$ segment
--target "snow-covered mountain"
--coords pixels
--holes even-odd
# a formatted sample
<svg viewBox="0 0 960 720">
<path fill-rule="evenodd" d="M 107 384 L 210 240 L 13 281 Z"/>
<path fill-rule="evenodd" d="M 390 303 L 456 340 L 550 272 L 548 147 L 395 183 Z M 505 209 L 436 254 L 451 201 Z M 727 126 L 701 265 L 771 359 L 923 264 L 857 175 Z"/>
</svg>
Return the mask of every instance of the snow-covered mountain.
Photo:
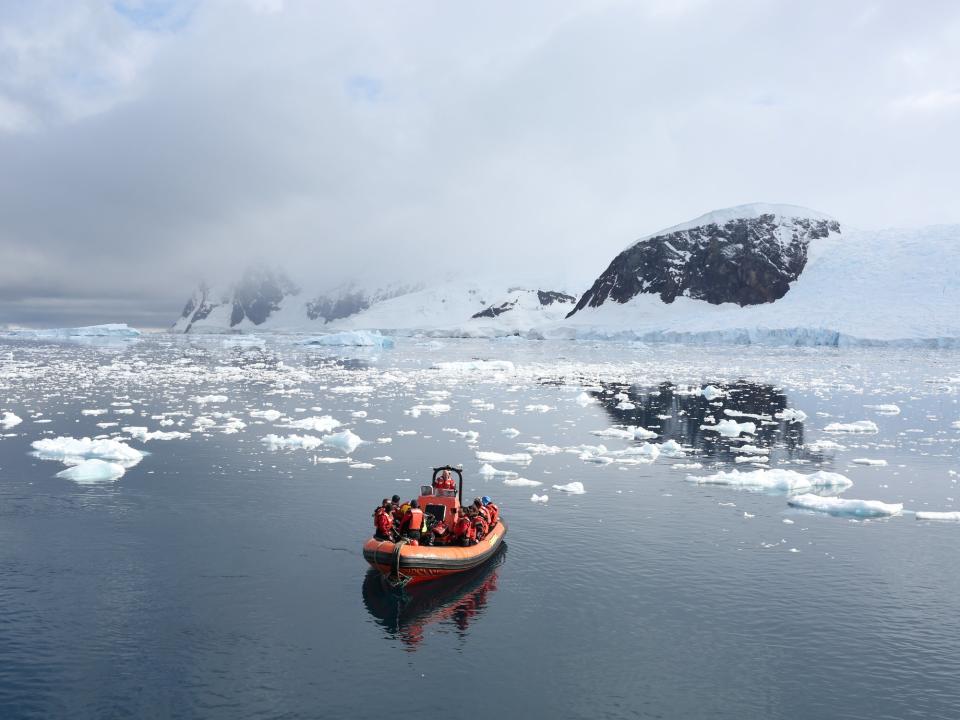
<svg viewBox="0 0 960 720">
<path fill-rule="evenodd" d="M 599 307 L 608 302 L 625 303 L 640 294 L 655 294 L 668 305 L 680 296 L 703 300 L 712 304 L 733 303 L 742 306 L 773 302 L 783 297 L 801 274 L 807 264 L 811 243 L 840 236 L 840 223 L 826 215 L 795 206 L 785 205 L 751 204 L 713 212 L 638 240 L 619 254 L 582 297 L 570 316 L 587 307 Z"/>
<path fill-rule="evenodd" d="M 755 204 L 720 210 L 642 238 L 618 254 L 577 303 L 574 295 L 557 289 L 558 283 L 530 284 L 519 287 L 495 280 L 474 279 L 369 290 L 351 284 L 326 293 L 302 292 L 279 271 L 251 270 L 234 286 L 220 293 L 201 285 L 173 329 L 182 332 L 294 331 L 323 333 L 350 330 L 374 330 L 399 335 L 425 334 L 459 337 L 494 337 L 514 334 L 532 338 L 763 343 L 808 345 L 895 344 L 960 347 L 960 226 L 938 226 L 908 230 L 862 231 L 842 229 L 837 219 L 797 206 Z M 576 257 L 562 259 L 567 266 L 576 266 Z"/>
<path fill-rule="evenodd" d="M 811 345 L 882 344 L 960 347 L 960 274 L 960 226 L 937 226 L 904 230 L 865 231 L 847 230 L 841 235 L 835 221 L 822 214 L 800 208 L 754 205 L 722 211 L 649 236 L 619 255 L 565 321 L 544 330 L 545 337 L 592 338 Z M 626 262 L 645 255 L 644 243 L 652 241 L 666 252 L 688 233 L 694 237 L 712 236 L 706 244 L 716 243 L 717 250 L 697 256 L 694 252 L 678 261 L 671 253 L 660 268 Z M 697 265 L 719 259 L 726 247 L 732 258 L 743 258 L 751 269 L 766 258 L 770 268 L 744 274 L 735 263 L 722 258 L 723 271 Z M 757 282 L 759 277 L 769 277 L 769 302 Z M 750 230 L 740 242 L 728 239 L 742 228 Z M 730 274 L 739 278 L 743 286 L 729 285 Z M 671 277 L 681 278 L 673 286 L 667 283 Z"/>
<path fill-rule="evenodd" d="M 220 333 L 262 331 L 310 332 L 361 329 L 378 329 L 404 333 L 445 330 L 444 334 L 471 336 L 489 336 L 527 331 L 538 325 L 562 319 L 577 300 L 574 296 L 562 291 L 512 287 L 495 282 L 464 282 L 448 281 L 427 285 L 395 285 L 369 290 L 352 283 L 321 293 L 302 292 L 280 269 L 250 268 L 235 285 L 216 291 L 203 282 L 194 292 L 172 330 L 189 333 Z"/>
</svg>

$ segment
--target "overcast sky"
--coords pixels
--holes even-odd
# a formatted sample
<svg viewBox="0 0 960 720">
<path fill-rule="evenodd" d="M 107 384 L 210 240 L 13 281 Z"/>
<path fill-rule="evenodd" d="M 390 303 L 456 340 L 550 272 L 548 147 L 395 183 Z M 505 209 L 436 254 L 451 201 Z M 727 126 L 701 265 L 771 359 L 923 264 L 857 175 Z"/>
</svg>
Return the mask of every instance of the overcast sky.
<svg viewBox="0 0 960 720">
<path fill-rule="evenodd" d="M 861 228 L 960 222 L 960 2 L 664 0 L 633 2 L 542 0 L 466 2 L 322 2 L 314 0 L 4 0 L 0 5 L 0 323 L 55 325 L 124 321 L 143 326 L 168 326 L 200 277 L 227 278 L 256 258 L 286 266 L 299 282 L 321 288 L 353 277 L 378 282 L 497 271 L 508 281 L 541 277 L 585 287 L 631 239 L 718 208 L 754 201 L 795 203 L 828 213 Z"/>
</svg>

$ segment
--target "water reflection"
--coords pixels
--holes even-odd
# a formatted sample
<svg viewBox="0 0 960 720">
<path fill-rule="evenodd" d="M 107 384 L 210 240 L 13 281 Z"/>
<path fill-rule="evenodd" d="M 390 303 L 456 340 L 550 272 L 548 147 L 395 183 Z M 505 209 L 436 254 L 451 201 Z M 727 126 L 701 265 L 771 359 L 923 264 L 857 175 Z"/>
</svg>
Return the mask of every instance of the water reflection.
<svg viewBox="0 0 960 720">
<path fill-rule="evenodd" d="M 505 543 L 492 559 L 479 568 L 438 580 L 415 585 L 401 592 L 389 590 L 377 572 L 371 570 L 367 573 L 362 588 L 363 601 L 368 611 L 384 629 L 387 637 L 400 640 L 408 651 L 415 652 L 423 640 L 428 626 L 434 624 L 449 626 L 464 642 L 468 635 L 469 625 L 483 615 L 490 594 L 497 590 L 497 572 L 505 558 L 506 548 Z"/>
<path fill-rule="evenodd" d="M 615 424 L 638 426 L 657 433 L 664 441 L 672 439 L 686 446 L 696 448 L 703 457 L 723 461 L 732 461 L 744 443 L 764 448 L 778 447 L 791 459 L 814 456 L 804 451 L 804 422 L 776 418 L 789 407 L 787 395 L 773 385 L 743 381 L 733 383 L 712 383 L 713 387 L 722 392 L 722 396 L 711 399 L 705 397 L 698 386 L 683 386 L 667 382 L 650 387 L 604 384 L 602 390 L 591 392 Z M 754 436 L 742 435 L 740 439 L 726 437 L 711 428 L 722 420 L 753 423 L 757 428 Z"/>
</svg>

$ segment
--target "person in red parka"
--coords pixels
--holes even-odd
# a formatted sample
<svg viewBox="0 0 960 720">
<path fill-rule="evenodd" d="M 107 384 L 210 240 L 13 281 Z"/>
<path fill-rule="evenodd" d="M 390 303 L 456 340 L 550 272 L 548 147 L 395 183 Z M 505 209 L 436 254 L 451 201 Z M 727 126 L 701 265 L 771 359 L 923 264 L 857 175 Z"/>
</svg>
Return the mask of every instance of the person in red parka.
<svg viewBox="0 0 960 720">
<path fill-rule="evenodd" d="M 481 500 L 488 513 L 490 527 L 492 528 L 496 525 L 499 518 L 499 507 L 491 501 L 491 500 L 488 496 L 484 496 Z"/>
<path fill-rule="evenodd" d="M 375 538 L 382 540 L 391 540 L 395 539 L 394 523 L 392 512 L 392 506 L 389 500 L 383 499 L 382 504 L 374 512 Z"/>
<path fill-rule="evenodd" d="M 434 481 L 434 489 L 451 490 L 455 490 L 456 487 L 450 471 L 445 469 Z"/>
</svg>

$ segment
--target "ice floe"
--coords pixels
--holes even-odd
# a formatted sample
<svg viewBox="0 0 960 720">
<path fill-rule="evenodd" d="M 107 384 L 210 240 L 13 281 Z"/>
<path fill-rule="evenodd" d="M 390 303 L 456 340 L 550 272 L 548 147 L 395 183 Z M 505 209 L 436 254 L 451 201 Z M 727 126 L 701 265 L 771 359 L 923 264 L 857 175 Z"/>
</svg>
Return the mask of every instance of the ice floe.
<svg viewBox="0 0 960 720">
<path fill-rule="evenodd" d="M 12 412 L 6 411 L 0 417 L 0 428 L 5 429 L 9 429 L 21 423 L 23 419 Z"/>
<path fill-rule="evenodd" d="M 360 347 L 375 347 L 383 349 L 389 349 L 395 347 L 395 341 L 392 337 L 383 335 L 379 332 L 361 331 L 345 331 L 308 338 L 301 342 L 306 345 Z"/>
<path fill-rule="evenodd" d="M 419 404 L 414 406 L 409 410 L 404 412 L 412 417 L 417 418 L 423 413 L 425 412 L 431 415 L 436 416 L 442 413 L 449 412 L 451 408 L 450 404 L 438 403 L 433 404 Z"/>
<path fill-rule="evenodd" d="M 77 464 L 81 459 L 92 458 L 117 461 L 129 468 L 142 460 L 143 456 L 142 452 L 125 444 L 121 441 L 105 438 L 99 439 L 62 437 L 46 438 L 31 442 L 37 458 L 59 460 L 73 464 Z"/>
<path fill-rule="evenodd" d="M 917 511 L 914 517 L 918 520 L 954 521 L 960 521 L 960 511 Z"/>
<path fill-rule="evenodd" d="M 432 365 L 433 369 L 456 374 L 486 372 L 511 373 L 515 372 L 515 366 L 513 362 L 497 360 L 474 360 L 476 361 L 456 362 L 437 362 Z"/>
<path fill-rule="evenodd" d="M 125 474 L 124 465 L 99 459 L 88 459 L 57 473 L 57 477 L 65 478 L 80 484 L 92 484 L 117 480 Z"/>
<path fill-rule="evenodd" d="M 475 454 L 478 461 L 486 463 L 500 463 L 504 462 L 514 464 L 523 465 L 527 465 L 531 463 L 533 458 L 531 454 L 527 453 L 521 453 L 505 454 L 494 452 L 477 451 Z"/>
<path fill-rule="evenodd" d="M 523 487 L 533 487 L 542 485 L 542 482 L 520 477 L 511 477 L 503 480 L 503 484 L 510 486 Z"/>
<path fill-rule="evenodd" d="M 468 443 L 473 443 L 477 441 L 479 437 L 479 433 L 476 431 L 463 431 L 455 428 L 451 428 L 443 428 L 443 432 L 450 433 L 462 438 Z"/>
<path fill-rule="evenodd" d="M 152 440 L 163 440 L 186 439 L 190 437 L 190 433 L 175 431 L 156 431 L 150 432 L 147 427 L 137 426 L 126 426 L 121 429 L 131 435 L 132 439 L 146 442 Z"/>
<path fill-rule="evenodd" d="M 285 427 L 321 433 L 329 432 L 341 426 L 341 422 L 330 416 L 312 416 L 289 422 L 282 426 Z"/>
<path fill-rule="evenodd" d="M 486 477 L 516 477 L 520 473 L 516 473 L 512 470 L 501 470 L 488 463 L 484 463 L 477 472 L 478 475 L 482 475 Z"/>
<path fill-rule="evenodd" d="M 900 407 L 895 404 L 878 404 L 874 405 L 865 405 L 866 408 L 875 410 L 878 414 L 889 415 L 899 415 L 901 411 Z"/>
<path fill-rule="evenodd" d="M 537 503 L 546 503 L 550 500 L 547 494 L 542 495 L 538 495 L 535 493 L 531 495 L 530 501 Z"/>
<path fill-rule="evenodd" d="M 349 429 L 342 432 L 319 437 L 307 435 L 299 435 L 293 434 L 283 437 L 272 433 L 260 439 L 264 443 L 272 449 L 302 449 L 311 450 L 323 447 L 330 447 L 340 450 L 346 454 L 353 452 L 364 441 Z"/>
<path fill-rule="evenodd" d="M 722 419 L 715 425 L 704 424 L 699 427 L 703 430 L 710 430 L 718 432 L 721 436 L 733 438 L 738 437 L 743 433 L 754 435 L 756 431 L 756 423 L 748 422 L 739 423 L 731 419 Z"/>
<path fill-rule="evenodd" d="M 553 485 L 552 487 L 556 490 L 570 494 L 584 494 L 585 490 L 583 484 L 577 480 L 563 485 Z"/>
<path fill-rule="evenodd" d="M 283 417 L 283 413 L 278 410 L 269 409 L 267 410 L 250 410 L 250 417 L 255 418 L 262 418 L 268 422 L 275 422 Z"/>
<path fill-rule="evenodd" d="M 705 476 L 688 475 L 686 479 L 691 482 L 702 484 L 723 485 L 738 488 L 780 492 L 801 492 L 817 488 L 830 488 L 841 491 L 852 486 L 853 482 L 841 474 L 821 471 L 806 475 L 793 470 L 783 469 L 761 469 L 743 472 L 734 469 L 729 471 L 720 471 L 714 474 Z"/>
<path fill-rule="evenodd" d="M 879 431 L 877 425 L 872 421 L 864 420 L 847 423 L 830 423 L 824 429 L 825 432 L 832 433 L 873 434 Z"/>
<path fill-rule="evenodd" d="M 859 458 L 854 458 L 850 462 L 860 465 L 873 466 L 887 466 L 887 461 L 883 459 Z"/>
<path fill-rule="evenodd" d="M 793 423 L 802 422 L 806 420 L 808 416 L 805 412 L 795 409 L 787 408 L 774 414 L 774 419 L 785 421 L 789 423 Z"/>
<path fill-rule="evenodd" d="M 212 395 L 198 396 L 193 396 L 189 398 L 189 400 L 200 405 L 209 404 L 219 404 L 228 401 L 229 398 L 225 395 L 211 394 Z"/>
<path fill-rule="evenodd" d="M 827 513 L 833 515 L 864 517 L 878 517 L 898 515 L 902 512 L 904 506 L 900 503 L 886 503 L 876 500 L 867 500 L 820 496 L 812 494 L 802 494 L 789 497 L 786 502 L 793 507 Z"/>
</svg>

